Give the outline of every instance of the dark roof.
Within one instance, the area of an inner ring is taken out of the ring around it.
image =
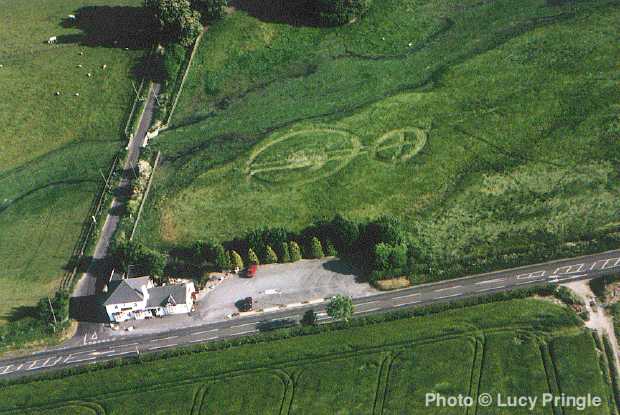
[[[140,287],[147,284],[149,279],[145,278],[126,279],[119,281],[111,281],[108,286],[108,296],[103,300],[103,305],[119,304],[142,301],[143,297]]]
[[[148,298],[146,307],[149,308],[164,306],[170,301],[176,304],[185,304],[187,300],[186,295],[186,284],[175,284],[173,285],[168,285],[160,287],[154,287],[148,290],[149,298]]]

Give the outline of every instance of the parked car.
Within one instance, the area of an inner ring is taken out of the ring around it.
[[[239,311],[243,312],[247,312],[252,310],[254,305],[252,297],[247,297],[240,301],[239,301],[238,305]]]
[[[248,278],[253,278],[256,276],[257,266],[258,265],[252,264],[245,270],[245,276]]]

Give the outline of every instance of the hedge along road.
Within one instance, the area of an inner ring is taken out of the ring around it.
[[[9,379],[50,370],[72,367],[167,349],[256,334],[265,324],[282,320],[289,322],[298,321],[306,310],[314,308],[318,313],[320,322],[329,321],[324,305],[303,305],[274,312],[233,319],[201,326],[179,329],[157,334],[129,336],[119,340],[52,349],[27,356],[0,361],[0,379]],[[405,308],[422,306],[549,283],[555,284],[607,275],[620,272],[620,249],[602,253],[482,274],[446,281],[421,285],[405,289],[383,293],[355,300],[355,315],[387,312]]]
[[[109,245],[120,220],[122,201],[119,197],[115,196],[113,200],[95,248],[91,262],[86,272],[81,276],[74,289],[72,297],[87,297],[92,298],[97,292],[97,288],[102,286],[102,281],[106,281],[112,271],[105,261],[107,257]],[[136,166],[141,148],[145,141],[145,136],[152,121],[156,105],[157,95],[160,90],[161,85],[154,82],[149,91],[148,99],[136,134],[128,141],[126,159],[123,169],[123,177],[115,191],[117,195],[122,195],[129,189],[133,173]],[[87,330],[84,326],[88,326],[89,331],[98,326],[91,323],[81,322],[75,336],[82,336],[83,332]],[[78,307],[77,313],[82,312],[85,307],[96,307],[94,303],[86,301]]]

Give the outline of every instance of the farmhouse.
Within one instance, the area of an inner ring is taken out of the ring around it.
[[[108,292],[102,301],[111,322],[120,322],[133,319],[139,320],[156,316],[163,316],[175,314],[189,313],[193,307],[193,301],[192,294],[195,290],[193,282],[182,284],[173,284],[156,287],[150,277],[140,277],[111,281],[108,286]]]

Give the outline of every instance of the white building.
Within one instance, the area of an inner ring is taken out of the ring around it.
[[[103,301],[104,306],[111,322],[120,322],[132,319],[142,319],[157,316],[188,313],[193,309],[193,301],[192,294],[195,290],[193,282],[182,284],[174,284],[162,286],[155,286],[149,277],[138,277],[109,282],[108,292]]]

